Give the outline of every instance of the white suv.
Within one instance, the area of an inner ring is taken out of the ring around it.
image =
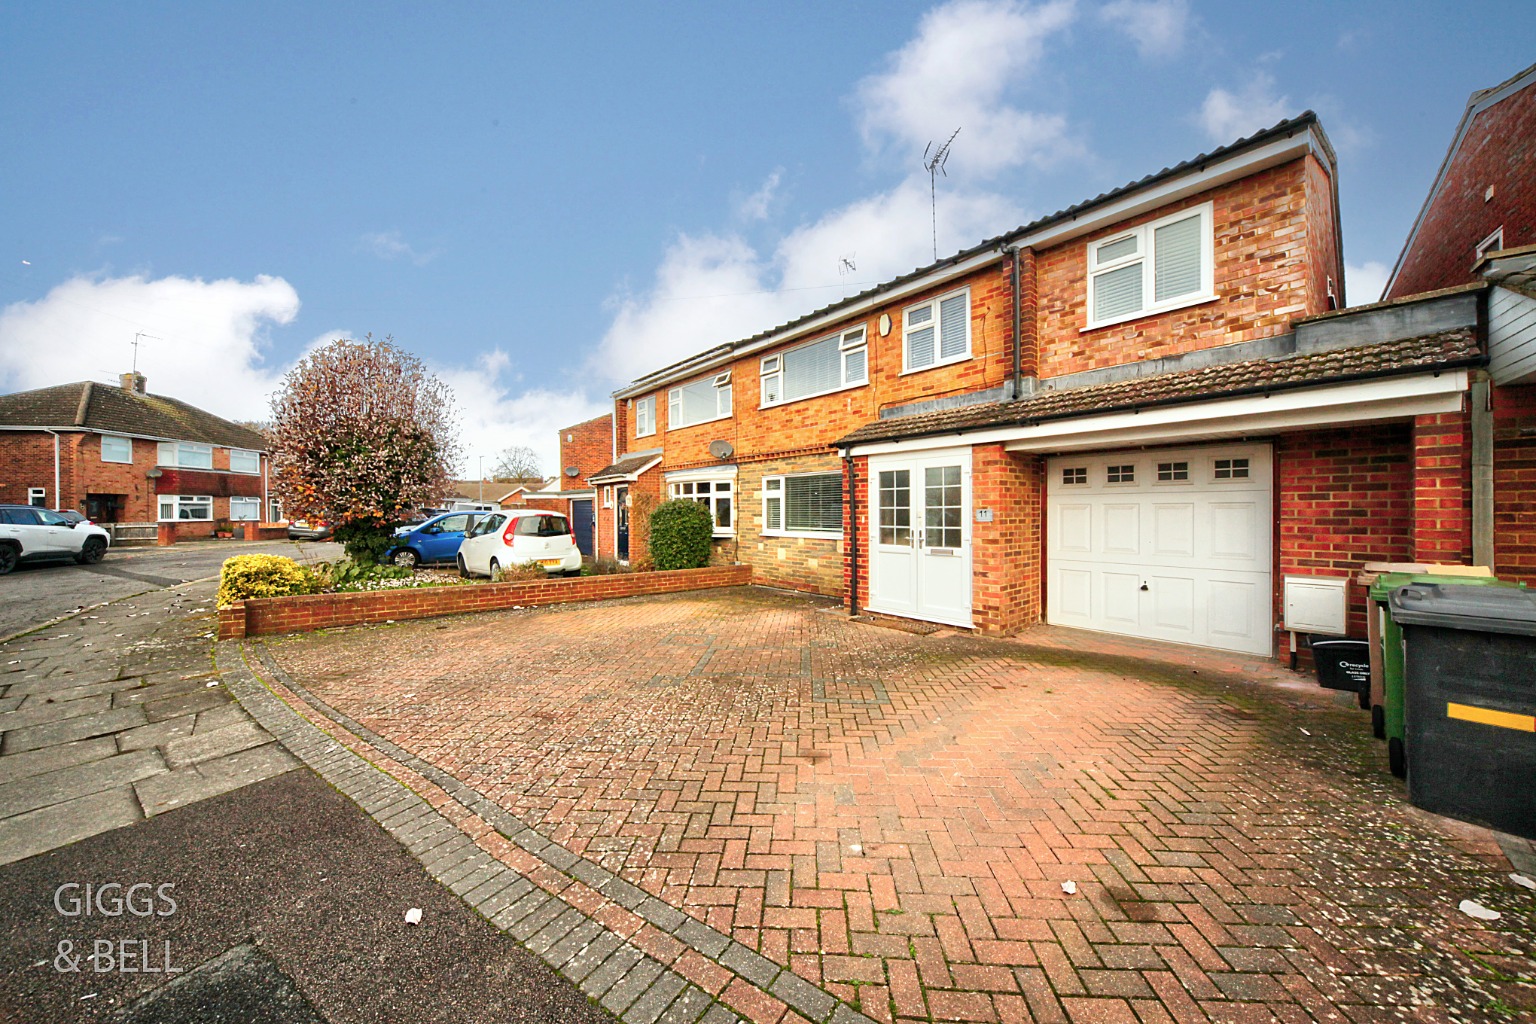
[[[110,543],[110,536],[107,531],[87,521],[74,526],[63,516],[49,509],[26,505],[0,504],[0,574],[8,573],[21,561],[71,559],[81,564],[92,564],[100,562]]]

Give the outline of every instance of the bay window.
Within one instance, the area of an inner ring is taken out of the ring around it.
[[[733,499],[734,481],[726,476],[704,479],[685,479],[668,481],[669,498],[696,501],[710,511],[714,526],[714,536],[734,536]]]

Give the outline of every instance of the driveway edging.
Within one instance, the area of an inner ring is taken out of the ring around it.
[[[542,835],[462,782],[404,750],[316,698],[285,673],[260,645],[226,641],[216,644],[216,665],[230,693],[296,756],[365,811],[411,853],[433,877],[627,1024],[728,1024],[744,1017],[758,1024],[792,1019],[791,1011],[819,1024],[876,1024],[870,1018],[795,973]],[[487,849],[436,805],[310,720],[253,670],[252,653],[272,680],[327,719],[421,777],[516,848],[510,858],[533,864],[526,871]]]

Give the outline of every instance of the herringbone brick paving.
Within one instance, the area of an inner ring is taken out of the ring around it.
[[[276,661],[320,700],[473,788],[533,828],[881,1020],[1067,1021],[1488,1019],[1532,999],[1532,900],[1503,880],[1508,868],[1486,834],[1408,809],[1359,716],[1291,684],[1271,665],[1193,654],[1181,666],[1138,659],[1138,645],[1052,630],[1009,643],[944,633],[923,637],[847,621],[804,599],[743,589],[344,631],[269,644]],[[1457,914],[1459,900],[1473,897],[1505,914],[1490,927]]]

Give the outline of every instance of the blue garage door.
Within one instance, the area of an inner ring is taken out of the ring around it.
[[[571,525],[578,548],[584,557],[592,557],[594,553],[594,524],[595,516],[593,499],[578,499],[571,501]]]

